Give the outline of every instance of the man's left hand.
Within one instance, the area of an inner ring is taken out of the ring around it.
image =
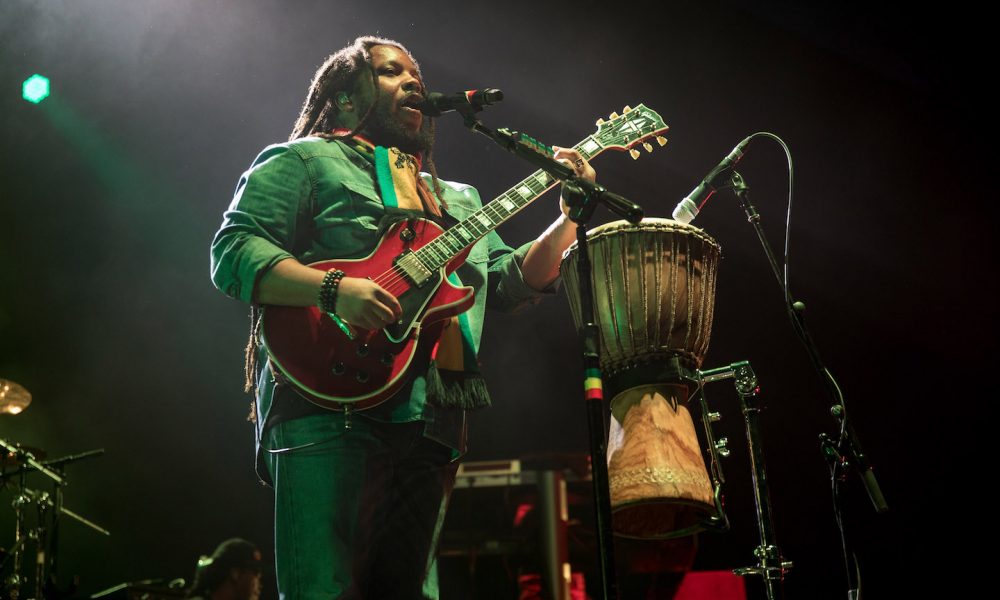
[[[556,160],[573,169],[577,177],[583,179],[593,182],[596,182],[596,172],[586,159],[576,150],[571,148],[561,148],[553,145],[554,153],[553,158]],[[560,206],[563,214],[568,216],[570,210],[566,203],[562,193],[560,193]]]

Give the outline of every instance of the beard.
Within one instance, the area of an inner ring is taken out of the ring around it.
[[[377,144],[388,147],[395,147],[406,153],[415,155],[429,153],[433,147],[434,135],[428,119],[423,119],[420,130],[412,131],[401,124],[392,113],[392,98],[383,95],[378,101],[364,130],[371,140]]]

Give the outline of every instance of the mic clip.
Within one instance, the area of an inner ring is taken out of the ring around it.
[[[623,217],[631,223],[638,224],[644,216],[644,211],[640,206],[617,194],[611,192],[602,186],[580,178],[572,178],[565,181],[563,185],[563,195],[570,210],[569,216],[570,220],[578,224],[585,223],[589,221],[597,204],[604,204],[606,208]]]

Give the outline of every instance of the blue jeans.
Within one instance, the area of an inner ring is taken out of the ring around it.
[[[267,462],[275,487],[276,572],[280,597],[289,600],[372,599],[437,599],[438,593],[434,556],[457,467],[451,460],[451,449],[423,436],[424,423],[382,423],[354,415],[348,431],[334,415],[313,415],[276,424],[268,434],[269,449],[296,448],[268,455]]]

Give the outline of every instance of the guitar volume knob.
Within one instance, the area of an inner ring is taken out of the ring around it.
[[[369,379],[369,374],[364,371],[359,371],[356,375],[356,380],[360,383],[366,383]]]
[[[364,357],[369,354],[370,348],[368,344],[362,344],[357,347],[356,353],[360,357]]]
[[[343,362],[338,362],[333,365],[332,371],[334,375],[342,375],[346,372],[346,368]]]

